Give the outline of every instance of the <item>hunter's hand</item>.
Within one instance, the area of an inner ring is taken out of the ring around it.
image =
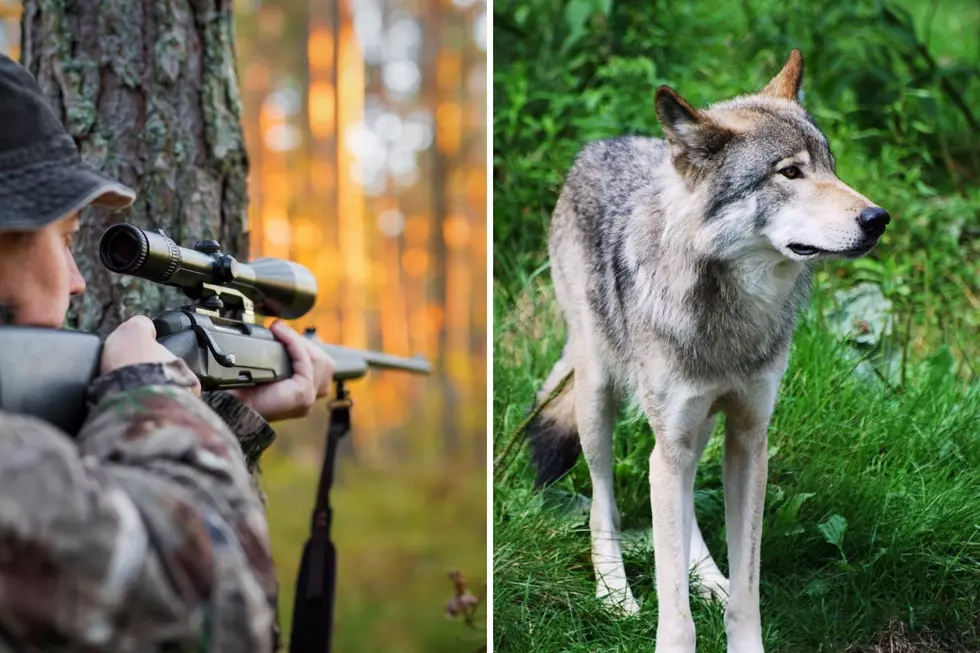
[[[334,362],[321,348],[279,320],[270,327],[276,338],[284,344],[292,359],[293,376],[278,382],[247,388],[228,390],[269,422],[308,416],[316,401],[329,393],[334,371]]]
[[[176,360],[176,356],[156,341],[156,332],[152,320],[145,316],[135,316],[120,325],[106,338],[101,357],[101,373],[106,374],[126,366],[145,363],[165,363]],[[201,389],[199,383],[190,390],[199,396]]]

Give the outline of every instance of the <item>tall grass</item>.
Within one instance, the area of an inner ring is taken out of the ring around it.
[[[935,637],[946,651],[980,651],[980,388],[957,379],[945,350],[925,360],[899,391],[855,373],[857,358],[832,337],[816,310],[805,315],[796,334],[789,367],[770,431],[770,466],[762,549],[762,607],[767,651],[857,651],[899,621],[911,637]],[[649,651],[656,619],[647,460],[654,444],[652,434],[641,414],[628,406],[615,432],[616,495],[630,544],[625,554],[627,573],[643,608],[639,616],[625,621],[609,617],[594,597],[595,583],[589,556],[588,515],[583,495],[589,493],[588,473],[583,459],[569,475],[544,495],[532,492],[533,476],[523,449],[498,470],[494,491],[494,651]],[[498,450],[514,433],[561,347],[562,327],[553,321],[553,299],[538,283],[522,294],[524,312],[510,312],[497,305],[495,336],[502,349],[494,360],[494,429]],[[698,470],[696,509],[708,545],[723,571],[727,570],[721,476],[721,439],[715,436]],[[694,602],[700,651],[725,651],[722,611],[716,605]]]

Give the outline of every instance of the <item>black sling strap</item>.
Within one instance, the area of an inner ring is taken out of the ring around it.
[[[337,564],[335,547],[330,538],[332,511],[329,501],[329,494],[333,482],[335,457],[340,440],[349,432],[351,423],[350,411],[352,402],[343,386],[343,382],[337,382],[337,396],[330,404],[331,417],[311,527],[311,535],[304,546],[299,574],[297,578],[292,629],[289,648],[290,653],[330,653],[334,616]]]

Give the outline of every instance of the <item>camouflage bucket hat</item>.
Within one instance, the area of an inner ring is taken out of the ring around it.
[[[90,205],[97,205],[117,209],[130,206],[136,197],[133,190],[106,176],[94,167],[82,161],[76,145],[48,103],[35,79],[25,68],[6,56],[0,54],[0,231],[34,231]]]

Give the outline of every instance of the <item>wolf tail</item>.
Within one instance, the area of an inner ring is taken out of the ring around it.
[[[567,359],[567,354],[563,352],[536,397],[535,407],[545,402],[558,387],[562,386],[556,395],[537,414],[529,423],[526,431],[531,450],[531,458],[536,471],[536,488],[551,484],[572,469],[581,451],[581,446],[576,424],[573,378],[566,378],[573,368]]]

